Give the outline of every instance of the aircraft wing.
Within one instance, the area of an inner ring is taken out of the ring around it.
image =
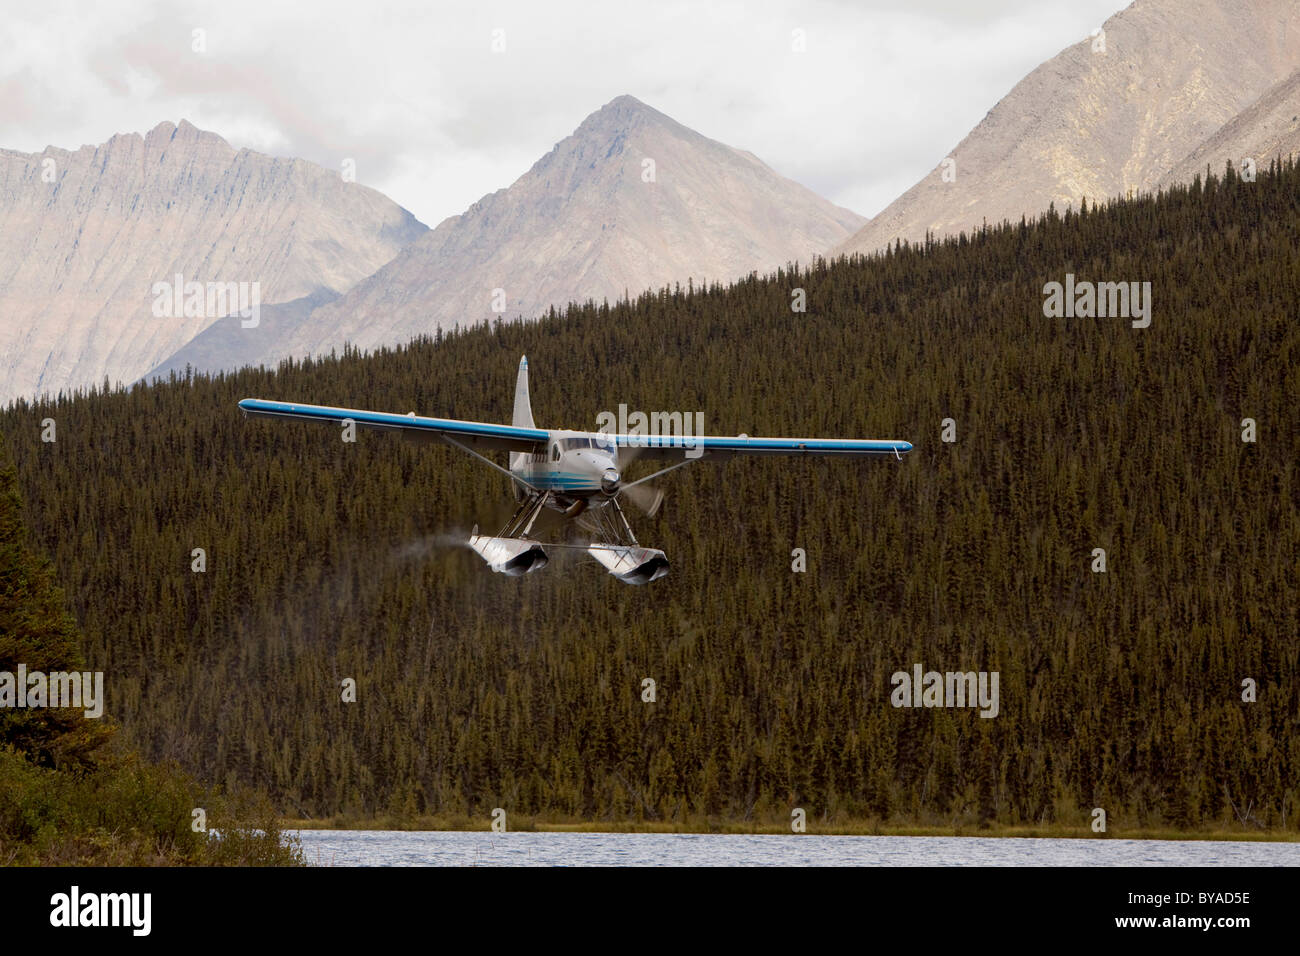
[[[418,441],[435,441],[447,439],[482,450],[503,450],[525,453],[544,451],[549,432],[539,429],[467,421],[416,416],[412,413],[407,415],[255,399],[250,398],[239,401],[239,407],[247,416],[322,422],[342,423],[347,420],[353,421],[357,427],[400,432],[402,437]]]
[[[617,434],[610,436],[618,447],[631,449],[634,456],[640,458],[681,459],[704,456],[710,458],[732,457],[736,455],[861,457],[902,456],[913,449],[907,441],[891,440],[794,438],[771,438],[742,436],[728,437],[657,436]]]

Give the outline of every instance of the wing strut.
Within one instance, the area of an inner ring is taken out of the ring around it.
[[[541,493],[541,490],[510,471],[447,435],[442,436],[444,441],[477,458],[504,474],[512,480],[524,485],[535,492]]]
[[[622,486],[624,489],[636,486],[696,461],[700,460],[705,456],[701,455],[700,458],[688,459],[657,471],[647,476]]]

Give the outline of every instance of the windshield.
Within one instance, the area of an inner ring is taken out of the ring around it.
[[[560,440],[560,446],[563,451],[567,451],[579,449],[592,449],[601,451],[612,456],[614,452],[614,445],[613,440],[603,436],[596,437],[568,438]]]

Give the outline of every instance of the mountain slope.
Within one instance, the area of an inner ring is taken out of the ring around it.
[[[1089,824],[1100,805],[1116,829],[1265,826],[1297,836],[1296,783],[1300,778],[1300,574],[1300,422],[1294,412],[1300,354],[1300,168],[1172,191],[882,259],[827,264],[687,296],[684,290],[394,349],[2,410],[37,543],[52,555],[125,734],[151,757],[173,757],[209,781],[258,783],[294,816],[443,814],[486,822],[493,809],[630,826],[642,821],[788,825],[793,805],[830,828],[852,821],[938,826]],[[715,433],[906,438],[916,446],[903,461],[705,460],[664,477],[665,508],[630,520],[641,542],[667,551],[671,575],[642,589],[625,586],[583,552],[553,552],[550,565],[519,580],[492,573],[463,543],[474,523],[504,522],[513,507],[509,481],[459,450],[364,430],[349,444],[332,428],[241,418],[235,404],[245,396],[509,422],[519,355],[528,355],[536,421],[556,427],[593,427],[600,409],[700,409]],[[1156,308],[1152,327],[1135,331],[1125,319],[1044,319],[1042,287],[1075,262],[1092,275],[1149,279]],[[1000,710],[895,708],[891,674],[916,667],[1000,673]],[[31,425],[46,416],[95,428],[61,427],[55,455]],[[790,321],[790,288],[806,288],[810,314]],[[1259,442],[1242,442],[1244,416],[1259,422]],[[357,703],[339,701],[344,677],[356,678]],[[191,571],[191,548],[206,548],[206,573]],[[946,416],[958,421],[956,444],[940,440]],[[1107,550],[1108,573],[1093,573],[1094,547]],[[1258,682],[1258,701],[1242,701],[1242,678]],[[792,570],[793,548],[806,549],[807,574]],[[659,687],[653,706],[641,698],[645,676]]]
[[[1040,212],[1053,202],[1059,207],[1153,188],[1162,176],[1223,125],[1292,72],[1300,58],[1300,5],[1293,0],[1139,0],[1104,24],[1105,53],[1093,51],[1094,40],[1085,38],[1039,66],[1012,89],[950,154],[956,163],[956,181],[944,182],[942,163],[834,252],[872,252],[896,239],[921,240],[927,231],[943,235]]]
[[[323,288],[309,295],[286,302],[266,306],[261,309],[260,324],[256,333],[243,328],[238,314],[217,320],[144,376],[142,380],[166,379],[172,371],[182,376],[188,367],[194,372],[211,374],[261,364],[265,356],[267,342],[288,338],[315,310],[339,298],[339,293]]]
[[[50,147],[36,155],[0,149],[0,355],[0,400],[98,383],[138,379],[220,316],[158,317],[154,313],[154,284],[182,275],[185,282],[243,282],[259,284],[262,304],[292,300],[325,289],[341,292],[381,266],[427,228],[375,190],[343,182],[338,174],[301,160],[272,158],[246,149],[236,151],[222,138],[183,121],[177,126],[164,122],[145,135],[127,134],[73,151]]]
[[[1273,87],[1248,108],[1232,119],[1162,178],[1161,185],[1188,182],[1199,173],[1203,178],[1207,168],[1220,175],[1229,161],[1240,170],[1243,158],[1255,158],[1257,168],[1265,167],[1271,159],[1300,155],[1300,70],[1296,70],[1285,80]]]
[[[501,314],[508,318],[536,315],[552,304],[617,298],[676,281],[723,280],[809,258],[847,236],[865,220],[775,173],[751,154],[710,140],[629,96],[620,96],[592,115],[510,187],[488,195],[459,216],[448,219],[338,301],[317,311],[279,351],[284,356],[339,348],[346,340],[363,348],[400,343],[439,327],[474,324]],[[492,311],[496,289],[503,312]]]

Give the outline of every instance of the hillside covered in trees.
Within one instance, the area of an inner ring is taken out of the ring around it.
[[[1299,432],[1300,168],[1287,165],[1245,183],[1232,172],[1166,193],[989,229],[951,241],[753,277],[724,288],[661,290],[618,305],[577,305],[536,323],[472,329],[403,349],[9,406],[0,422],[13,447],[32,529],[55,563],[122,732],[153,758],[173,758],[206,781],[264,787],[287,815],[537,814],[596,821],[781,820],[802,806],[812,827],[849,820],[1086,824],[1096,806],[1116,824],[1189,828],[1227,822],[1295,831],[1300,810]],[[457,451],[368,432],[346,445],[332,428],[243,420],[236,402],[253,397],[509,422],[516,362],[527,353],[538,425],[591,429],[600,410],[702,410],[708,433],[901,438],[916,446],[903,461],[753,460],[693,464],[662,480],[670,498],[655,518],[631,517],[641,542],[666,550],[673,571],[647,588],[626,587],[585,556],[558,554],[544,571],[516,580],[492,574],[461,542],[473,524],[496,528],[512,508],[507,479]],[[1044,318],[1044,283],[1079,280],[1151,282],[1152,325],[1138,330],[1125,318]],[[999,671],[1000,710],[891,707],[892,672]],[[806,549],[807,571],[792,571],[793,549]],[[341,699],[344,679],[356,680],[356,703]],[[1258,440],[1242,442],[1244,418],[1254,419]],[[806,291],[807,312],[792,311],[794,289]],[[656,701],[641,700],[645,677],[656,680]]]
[[[282,840],[277,819],[266,798],[242,786],[232,795],[202,786],[172,763],[153,765],[115,737],[116,726],[104,718],[99,683],[79,687],[74,707],[63,706],[64,675],[86,674],[78,633],[47,559],[33,545],[24,524],[16,474],[5,443],[0,440],[0,704],[0,865],[287,865],[305,862],[296,842]],[[202,812],[203,825],[195,827],[194,809]],[[220,834],[208,832],[208,814]],[[88,689],[95,703],[82,696]]]

